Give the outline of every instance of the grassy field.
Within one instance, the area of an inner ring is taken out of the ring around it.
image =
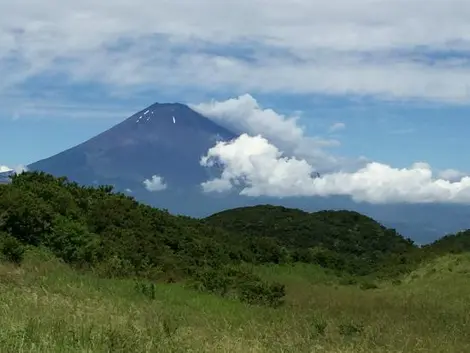
[[[287,285],[287,303],[279,309],[244,305],[239,302],[193,291],[176,284],[156,284],[153,299],[136,290],[135,281],[100,279],[90,274],[80,274],[53,258],[36,252],[28,252],[23,265],[19,268],[6,263],[0,263],[0,352],[241,352],[428,352],[470,352],[470,255],[447,256],[427,264],[397,283],[377,283],[377,289],[361,289],[359,285],[344,285],[344,280],[311,265],[287,266],[266,266],[255,270],[264,277],[281,281]]]

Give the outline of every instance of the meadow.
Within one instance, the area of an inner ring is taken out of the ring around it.
[[[470,254],[449,254],[437,257],[423,263],[413,271],[392,280],[375,280],[370,286],[355,282],[354,277],[339,277],[330,271],[313,264],[269,264],[253,266],[253,271],[262,278],[278,281],[286,285],[285,304],[278,308],[244,303],[238,300],[188,288],[184,283],[152,283],[137,279],[104,278],[89,271],[77,270],[44,249],[28,247],[20,266],[4,261],[0,262],[0,352],[38,352],[45,353],[62,352],[241,352],[328,352],[334,353],[371,352],[470,352]],[[149,290],[142,290],[147,283]]]

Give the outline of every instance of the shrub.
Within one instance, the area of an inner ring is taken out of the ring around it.
[[[193,275],[195,280],[192,283],[192,287],[200,290],[212,292],[223,296],[227,296],[233,294],[240,300],[250,304],[265,305],[273,307],[278,307],[284,303],[285,291],[285,285],[278,283],[268,283],[263,281],[257,276],[247,270],[242,270],[228,266],[216,269],[210,268],[201,269]]]
[[[24,257],[25,248],[23,244],[15,238],[5,233],[0,233],[0,249],[1,253],[5,258],[8,261],[12,262],[16,264],[20,264]]]
[[[56,256],[62,258],[65,262],[79,264],[79,263],[94,264],[98,262],[101,258],[100,243],[98,236],[89,232],[86,226],[82,224],[62,216],[58,216],[54,220],[51,234],[46,236],[44,239],[44,244],[52,250]]]
[[[285,285],[278,283],[268,283],[260,281],[248,281],[250,282],[241,283],[238,288],[239,296],[241,300],[250,304],[256,304],[267,305],[273,307],[277,307],[281,306],[284,302],[285,292]]]

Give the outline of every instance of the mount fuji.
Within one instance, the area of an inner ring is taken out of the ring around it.
[[[173,213],[197,217],[203,217],[228,208],[261,204],[270,204],[303,209],[307,211],[316,211],[324,209],[343,209],[354,210],[369,216],[409,237],[419,243],[427,243],[447,233],[454,232],[470,227],[470,207],[460,205],[438,204],[398,204],[376,205],[365,203],[357,203],[345,196],[321,197],[290,197],[284,198],[243,196],[234,191],[225,193],[207,193],[202,190],[201,183],[220,175],[221,169],[217,164],[209,167],[200,165],[201,157],[219,141],[228,141],[238,137],[238,133],[229,130],[197,112],[186,105],[177,103],[156,103],[140,111],[106,131],[76,146],[27,166],[29,171],[42,171],[57,176],[65,176],[70,180],[86,185],[113,185],[115,190],[127,193],[138,200],[169,211]],[[4,183],[8,175],[4,174],[0,178]]]

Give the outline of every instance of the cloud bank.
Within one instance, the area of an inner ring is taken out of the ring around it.
[[[278,113],[271,109],[262,108],[251,95],[246,94],[236,98],[191,106],[197,111],[223,125],[244,133],[232,141],[216,143],[200,160],[200,164],[205,167],[210,167],[215,164],[222,168],[221,176],[202,183],[202,187],[205,192],[223,192],[234,190],[245,196],[263,196],[283,197],[304,196],[308,197],[319,196],[325,197],[337,195],[350,196],[354,201],[376,203],[418,203],[439,202],[470,203],[470,178],[465,173],[452,169],[444,170],[437,173],[432,171],[431,166],[423,162],[416,162],[408,168],[398,168],[388,165],[371,161],[364,157],[352,161],[333,155],[329,148],[339,144],[339,141],[308,137],[296,116],[289,117]],[[329,132],[337,131],[346,127],[344,123],[338,122],[329,127]],[[315,174],[320,171],[320,178]]]
[[[254,136],[244,134],[231,142],[218,142],[201,160],[201,165],[210,166],[216,162],[224,167],[221,176],[203,183],[202,186],[205,192],[221,192],[237,189],[241,195],[256,196],[291,197],[296,196],[319,196],[324,197],[336,195],[350,196],[355,202],[367,202],[375,204],[390,203],[426,203],[435,202],[470,203],[470,177],[464,176],[458,181],[453,182],[435,177],[429,165],[423,162],[415,163],[411,167],[399,169],[373,161],[355,172],[336,172],[314,177],[315,168],[303,159],[283,156],[281,151],[260,135]]]
[[[216,92],[222,89],[240,92],[272,92],[344,95],[363,95],[389,99],[419,99],[460,103],[469,101],[470,63],[470,2],[463,0],[446,0],[410,1],[335,0],[327,2],[319,0],[298,0],[292,2],[257,0],[240,0],[236,1],[202,0],[196,2],[158,0],[65,2],[58,0],[17,0],[0,3],[0,90],[9,92],[13,89],[28,90],[27,82],[53,82],[57,85],[79,83],[97,83],[112,89],[153,89],[157,81],[160,88],[188,88]]]

